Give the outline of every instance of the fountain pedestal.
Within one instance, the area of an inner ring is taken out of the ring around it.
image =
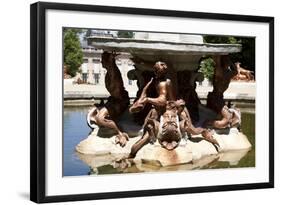
[[[243,151],[244,155],[240,157],[242,158],[252,146],[245,135],[237,130],[237,128],[231,128],[228,134],[221,134],[215,133],[214,137],[218,142],[220,146],[218,150],[216,149],[214,145],[208,142],[200,135],[195,135],[188,139],[182,139],[179,146],[173,150],[167,150],[161,147],[159,143],[145,145],[137,154],[133,161],[137,164],[150,164],[163,167],[167,166],[184,164],[197,161],[205,157],[213,155],[219,155],[219,153],[227,153],[231,151]],[[131,138],[128,142],[125,147],[121,147],[115,144],[115,136],[108,138],[102,138],[97,135],[99,129],[95,129],[88,138],[82,141],[77,145],[76,150],[79,154],[81,158],[88,158],[87,164],[91,163],[92,166],[97,167],[107,165],[128,157],[132,147],[135,142],[140,139],[141,135]],[[230,157],[228,159],[233,163],[238,160]]]

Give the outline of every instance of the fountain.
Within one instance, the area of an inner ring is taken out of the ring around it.
[[[170,34],[137,32],[134,39],[105,37],[89,37],[88,41],[92,46],[104,50],[102,57],[102,65],[107,71],[105,78],[107,89],[111,95],[103,108],[92,107],[87,116],[87,123],[94,130],[88,137],[77,145],[76,149],[79,153],[79,157],[96,169],[98,164],[111,163],[130,158],[134,163],[139,164],[151,163],[157,166],[163,167],[194,162],[204,157],[218,156],[222,157],[224,152],[232,150],[243,150],[244,155],[252,147],[246,136],[238,129],[242,119],[239,110],[227,107],[223,98],[223,94],[228,87],[231,80],[237,73],[237,65],[231,62],[228,54],[242,51],[240,44],[212,44],[204,43],[202,35]],[[202,73],[198,72],[200,59],[207,55],[213,57],[216,65],[213,79],[213,91],[208,94],[206,106],[202,104],[195,90],[197,81],[202,82],[204,78]],[[123,52],[130,53],[135,69],[127,74],[130,80],[136,80],[139,89],[134,103],[130,106],[130,99],[122,80],[121,76],[115,61],[116,56]],[[103,162],[97,160],[96,164],[89,160],[86,155],[96,156],[96,160],[102,158]]]

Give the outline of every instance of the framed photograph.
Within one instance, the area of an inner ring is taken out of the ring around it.
[[[274,17],[209,13],[90,5],[39,2],[31,5],[31,34],[30,38],[31,54],[31,88],[30,187],[30,199],[36,203],[82,200],[87,200],[192,193],[267,188],[274,188]]]

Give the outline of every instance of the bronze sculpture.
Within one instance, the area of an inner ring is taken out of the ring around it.
[[[153,68],[155,75],[155,84],[158,95],[156,98],[151,98],[147,96],[146,92],[149,87],[152,83],[154,79],[151,79],[143,89],[142,93],[139,99],[134,103],[130,109],[130,113],[138,112],[147,104],[152,104],[153,107],[147,116],[144,125],[144,133],[141,139],[132,147],[130,156],[133,157],[141,147],[150,142],[153,143],[158,139],[159,143],[165,148],[169,150],[175,149],[178,145],[184,133],[187,132],[188,134],[195,135],[201,134],[206,140],[214,144],[218,145],[218,143],[212,136],[212,132],[204,128],[199,127],[195,128],[192,123],[188,110],[186,109],[184,100],[180,99],[176,99],[174,88],[171,80],[166,77],[168,66],[163,62],[156,62]]]
[[[222,56],[217,56],[213,57],[215,62],[215,71],[213,81],[213,91],[208,93],[207,100],[207,107],[219,114],[223,108],[225,104],[223,97],[223,94],[227,89],[229,85],[231,80],[237,73],[237,68],[231,61],[229,56],[228,55],[224,55]]]
[[[130,113],[138,112],[147,104],[151,104],[157,107],[157,109],[162,109],[166,106],[166,102],[172,100],[176,100],[175,93],[173,86],[170,79],[166,77],[167,72],[168,68],[166,64],[167,63],[162,62],[158,62],[157,61],[153,67],[155,75],[155,79],[152,78],[147,84],[144,88],[140,97],[132,106],[130,109]],[[155,98],[148,97],[146,92],[153,80],[157,91],[158,96]]]
[[[143,135],[131,148],[130,157],[134,157],[136,154],[144,145],[158,141],[161,146],[168,150],[172,150],[176,148],[184,136],[201,135],[204,139],[219,147],[219,144],[213,136],[213,131],[203,127],[194,125],[187,106],[191,103],[193,108],[197,109],[199,104],[201,103],[195,91],[196,86],[195,81],[199,73],[190,73],[187,83],[191,86],[187,86],[185,82],[175,87],[173,81],[179,83],[178,79],[172,80],[166,76],[168,72],[175,72],[169,69],[166,63],[159,61],[154,64],[153,69],[154,72],[151,79],[143,79],[143,87],[139,91],[138,97],[129,109],[130,113],[134,114],[142,111],[147,108],[148,112],[143,123]],[[88,125],[93,128],[97,126],[103,126],[115,130],[117,134],[115,141],[123,147],[129,139],[128,134],[122,131],[117,125],[118,117],[122,115],[129,106],[129,99],[128,92],[125,90],[120,72],[115,62],[116,53],[103,52],[102,57],[102,65],[107,71],[105,78],[106,87],[110,94],[107,102],[103,107],[99,109],[95,107],[91,109],[87,116]],[[237,68],[231,62],[228,56],[215,56],[216,68],[214,79],[214,87],[213,92],[209,93],[207,101],[207,106],[219,114],[219,119],[207,123],[213,128],[221,129],[238,125],[240,122],[240,116],[238,111],[234,109],[229,109],[224,105],[223,96],[224,91],[228,88],[231,78],[237,74]],[[183,89],[183,87],[188,87],[188,92],[180,92],[176,89]],[[177,76],[177,74],[172,74],[172,76]]]
[[[233,80],[251,81],[254,80],[253,71],[248,70],[240,66],[241,64],[240,62],[236,62],[235,65],[237,68],[237,76],[236,74],[233,78]]]
[[[229,108],[225,105],[222,109],[220,114],[219,117],[220,119],[215,120],[208,122],[206,122],[207,126],[208,124],[210,125],[214,128],[221,129],[235,127],[239,128],[241,123],[241,114],[239,109],[235,108]]]
[[[125,90],[122,79],[121,74],[115,62],[115,58],[116,54],[112,53],[104,52],[102,55],[102,65],[107,71],[105,78],[106,87],[111,96],[108,98],[107,102],[103,107],[99,109],[95,107],[90,110],[87,116],[87,120],[88,124],[91,128],[95,128],[95,125],[107,127],[113,129],[117,132],[116,143],[122,145],[120,146],[125,146],[127,141],[130,139],[127,133],[123,132],[119,128],[116,123],[117,118],[126,110],[129,104],[129,99],[128,92]]]

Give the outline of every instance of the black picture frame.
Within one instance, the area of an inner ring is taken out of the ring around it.
[[[56,3],[39,2],[31,5],[30,10],[30,61],[31,65],[30,76],[30,141],[30,199],[35,202],[39,203],[68,201],[85,200],[91,200],[117,198],[161,195],[180,194],[221,191],[253,189],[270,188],[274,188],[274,17],[255,16],[243,15],[235,15],[212,13],[193,12],[181,11],[163,10],[136,8],[116,7],[91,5]],[[269,182],[229,185],[196,187],[176,188],[149,190],[135,190],[123,192],[111,192],[67,195],[51,196],[46,196],[46,129],[45,125],[46,109],[46,92],[45,94],[46,85],[45,76],[46,72],[45,67],[46,61],[45,57],[46,21],[46,11],[49,9],[55,10],[74,11],[99,12],[129,14],[158,16],[162,17],[166,16],[183,18],[206,19],[226,20],[256,22],[261,22],[269,25],[269,99],[270,108],[268,108],[269,122],[269,131],[268,135],[269,139]]]

